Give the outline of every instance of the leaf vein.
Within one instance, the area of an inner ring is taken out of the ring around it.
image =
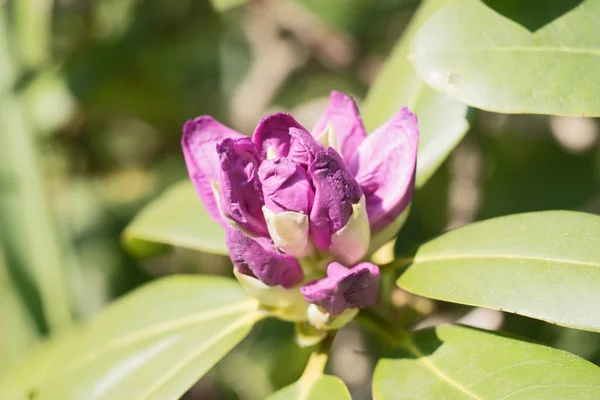
[[[406,259],[402,260],[408,265],[412,263],[418,263],[434,261],[460,260],[465,259],[498,259],[521,260],[526,260],[559,263],[579,265],[598,267],[600,267],[600,262],[597,263],[593,262],[572,260],[555,258],[546,258],[539,256],[514,255],[502,254],[455,254],[451,255],[421,256],[417,256],[413,259]]]
[[[152,326],[142,331],[138,331],[118,337],[108,342],[103,346],[85,354],[77,361],[63,371],[62,375],[74,370],[82,367],[90,362],[103,356],[113,351],[152,337],[186,327],[200,322],[204,322],[252,309],[255,307],[255,302],[247,300],[236,304],[213,309],[209,311],[191,315]]]
[[[463,386],[454,380],[443,371],[434,364],[428,357],[424,355],[421,351],[414,343],[410,342],[407,347],[409,351],[415,355],[419,359],[417,361],[423,364],[442,380],[452,387],[469,396],[475,400],[485,400]]]
[[[407,55],[409,60],[415,59],[423,57],[434,56],[457,54],[495,52],[504,53],[508,52],[521,53],[529,52],[536,53],[567,53],[600,56],[600,49],[586,48],[549,47],[516,47],[511,47],[479,48],[472,48],[456,49],[437,51],[415,53]]]
[[[157,390],[172,378],[187,365],[200,355],[207,349],[211,347],[237,330],[245,325],[253,323],[264,316],[258,313],[254,313],[252,314],[242,316],[217,335],[200,346],[196,350],[192,352],[179,363],[169,370],[160,379],[156,381],[143,393],[138,397],[140,400],[149,398],[152,393]]]

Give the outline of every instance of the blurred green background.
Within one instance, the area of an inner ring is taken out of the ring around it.
[[[111,300],[149,280],[172,273],[231,274],[228,258],[179,249],[143,262],[136,261],[120,246],[120,234],[137,213],[170,186],[187,176],[179,142],[184,121],[207,113],[248,135],[264,114],[277,110],[289,111],[310,128],[326,104],[330,90],[342,90],[361,100],[420,2],[412,0],[261,0],[220,12],[207,0],[0,0],[0,374],[40,339],[69,325],[72,320],[89,319]],[[473,127],[432,179],[416,193],[409,221],[396,245],[398,252],[448,229],[477,220],[519,212],[552,209],[600,211],[600,158],[597,121],[589,118],[502,115],[473,110]],[[185,396],[191,399],[258,399],[298,378],[309,354],[292,343],[292,325],[274,321],[260,322],[248,339]],[[498,328],[564,349],[600,363],[600,341],[597,334],[552,326],[539,321],[488,310],[474,310],[465,322],[492,329]],[[354,326],[341,332],[334,348],[331,369],[344,379],[357,399],[369,398],[373,361],[367,354],[375,345]],[[400,309],[408,308],[428,316],[421,325],[458,319],[471,310],[414,298],[394,288],[391,301]]]

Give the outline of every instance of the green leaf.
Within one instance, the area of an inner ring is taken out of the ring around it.
[[[596,95],[600,90],[600,81],[596,75],[584,72],[600,70],[600,1],[536,1],[537,6],[526,6],[519,2],[501,2],[497,0],[460,0],[450,2],[438,10],[415,35],[409,57],[420,76],[430,85],[474,107],[505,113],[538,113],[547,114],[600,116],[600,104]],[[539,21],[537,13],[546,19]]]
[[[416,31],[432,13],[447,2],[447,0],[428,0],[420,7],[403,36],[387,60],[365,99],[363,110],[364,120],[367,130],[371,131],[391,117],[403,106],[407,106],[418,116],[420,133],[416,184],[419,188],[427,181],[465,134],[469,127],[466,117],[468,107],[461,102],[431,88],[417,75],[407,58],[410,43]]]
[[[0,375],[12,364],[23,356],[28,348],[39,339],[39,333],[32,316],[28,311],[19,295],[18,291],[8,275],[2,258],[0,253],[0,291],[2,299],[0,302],[0,335],[0,355]]]
[[[600,331],[600,292],[600,217],[592,214],[566,211],[548,211],[514,215],[482,221],[449,232],[421,246],[412,258],[396,260],[396,266],[410,266],[398,279],[397,284],[407,291],[427,297],[451,302],[490,308],[519,314],[569,327],[594,331]]]
[[[254,323],[263,316],[257,310],[257,302],[247,296],[236,282],[230,278],[202,276],[176,276],[162,279],[147,285],[112,304],[100,315],[82,327],[78,327],[44,346],[21,365],[9,372],[0,383],[0,398],[18,398],[34,393],[36,400],[77,398],[86,399],[155,399],[178,398],[247,335]]]
[[[232,8],[245,4],[249,0],[211,0],[211,2],[213,6],[216,10],[220,12],[224,12]]]
[[[227,255],[228,251],[226,246],[224,229],[209,216],[190,181],[186,180],[174,185],[143,209],[130,224],[123,233],[123,242],[126,248],[134,255],[141,258],[152,257],[166,251],[172,246],[178,246],[211,253]]]
[[[350,393],[342,380],[334,376],[327,375],[323,375],[313,381],[300,380],[290,385],[283,388],[269,396],[266,400],[322,400],[326,399],[337,400],[351,400]]]
[[[408,347],[408,354],[397,358],[386,358],[379,361],[375,369],[373,385],[373,400],[395,399],[409,400],[434,399],[457,400],[518,400],[567,399],[590,400],[600,398],[600,369],[594,365],[569,353],[487,332],[464,327],[447,325],[415,333]]]
[[[73,257],[70,247],[61,241],[51,213],[44,184],[46,180],[40,168],[40,156],[35,143],[36,132],[29,126],[30,118],[26,114],[19,94],[12,90],[19,73],[11,56],[8,44],[12,44],[5,13],[8,7],[0,7],[0,148],[3,152],[0,163],[0,235],[4,249],[7,266],[12,277],[17,281],[29,308],[43,332],[49,329],[58,332],[71,324],[71,309],[65,276],[66,266]]]

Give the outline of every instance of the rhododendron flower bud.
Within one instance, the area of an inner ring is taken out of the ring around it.
[[[226,242],[230,252],[230,256],[235,267],[244,274],[254,276],[267,285],[272,286],[280,285],[286,288],[290,288],[300,283],[303,277],[302,271],[298,262],[294,257],[280,253],[273,248],[269,240],[265,238],[251,239],[238,230],[231,228],[227,228],[226,235]]]
[[[367,262],[361,263],[351,268],[347,268],[336,262],[332,262],[327,268],[327,277],[310,283],[301,288],[301,292],[309,302],[322,308],[329,314],[333,316],[338,316],[347,309],[354,308],[365,308],[374,304],[377,300],[379,285],[379,268],[375,265]]]
[[[266,224],[262,212],[263,199],[261,185],[258,176],[259,159],[258,152],[249,138],[244,137],[237,139],[225,139],[215,147],[219,156],[221,171],[219,183],[220,207],[223,216],[238,228],[255,235],[264,235],[267,231]]]
[[[277,157],[273,159],[264,161],[261,165],[259,171],[259,176],[262,183],[265,205],[263,211],[270,235],[276,247],[287,253],[296,257],[304,257],[310,255],[313,248],[309,241],[309,226],[308,215],[314,199],[314,192],[306,171],[299,165],[286,158]]]
[[[246,290],[263,304],[272,307],[289,307],[304,314],[304,321],[324,329],[336,329],[354,316],[358,309],[370,306],[376,301],[379,282],[379,271],[376,265],[362,262],[371,251],[393,237],[404,221],[413,193],[418,137],[417,118],[406,107],[367,137],[354,100],[342,93],[332,92],[329,104],[311,133],[287,113],[271,114],[260,121],[251,140],[207,116],[199,117],[185,124],[182,144],[189,175],[209,214],[227,230],[227,243],[237,276]]]

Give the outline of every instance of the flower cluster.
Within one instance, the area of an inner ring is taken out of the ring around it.
[[[300,309],[297,320],[308,320],[316,326],[326,326],[331,319],[373,305],[377,300],[379,281],[379,267],[361,260],[395,235],[404,219],[413,194],[418,138],[417,118],[407,108],[403,108],[387,122],[367,136],[354,101],[343,93],[332,92],[329,105],[313,130],[309,132],[287,113],[276,113],[265,117],[258,125],[252,138],[243,135],[204,115],[185,123],[182,144],[189,175],[210,215],[226,229],[226,239],[237,277],[248,292],[267,306]]]

